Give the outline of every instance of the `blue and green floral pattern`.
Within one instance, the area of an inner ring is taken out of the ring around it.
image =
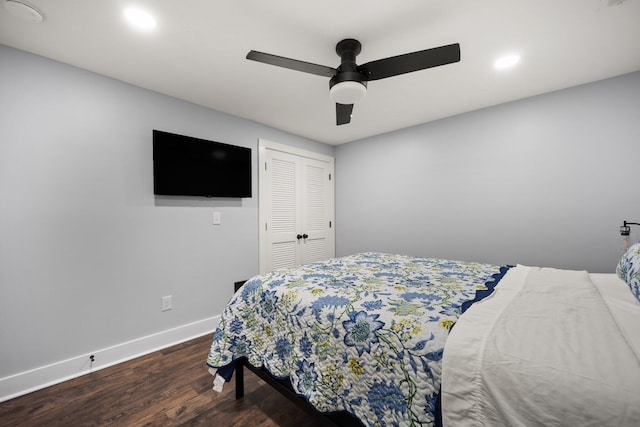
[[[640,302],[640,242],[633,245],[627,250],[618,263],[616,270],[617,275],[629,285],[631,291],[638,301]]]
[[[365,253],[291,269],[275,271],[249,280],[234,296],[226,308],[214,336],[207,363],[210,367],[221,368],[244,356],[254,367],[264,367],[276,377],[289,377],[295,390],[321,412],[347,410],[369,426],[433,425],[440,383],[441,363],[446,337],[460,315],[462,303],[474,299],[477,291],[493,287],[505,269],[494,265],[373,253]]]

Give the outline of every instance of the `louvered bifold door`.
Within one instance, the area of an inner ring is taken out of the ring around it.
[[[301,230],[303,234],[301,249],[301,260],[303,264],[324,260],[334,257],[333,230],[332,218],[333,214],[333,195],[332,170],[327,162],[306,158],[301,158],[301,191],[302,223]]]
[[[335,257],[334,208],[334,159],[331,157],[261,140],[259,144],[259,206],[260,274],[277,269],[294,267],[303,264],[329,259]]]
[[[267,250],[266,271],[282,268],[293,267],[301,263],[300,251],[298,247],[302,242],[297,237],[301,226],[300,183],[300,164],[298,156],[271,150],[267,150],[266,170],[264,176],[267,181],[266,188],[268,192],[266,211],[266,223],[262,226],[266,228]]]

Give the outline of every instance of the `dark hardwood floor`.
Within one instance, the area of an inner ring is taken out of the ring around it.
[[[205,336],[164,350],[1,403],[0,408],[0,423],[3,427],[14,426],[101,426],[106,425],[129,426],[202,426],[317,427],[326,425],[310,418],[308,414],[279,394],[251,372],[245,370],[245,398],[235,400],[235,387],[233,381],[226,384],[221,394],[212,390],[212,377],[207,371],[205,363],[211,340],[211,336]]]

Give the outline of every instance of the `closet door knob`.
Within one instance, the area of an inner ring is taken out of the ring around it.
[[[305,240],[306,239],[309,237],[307,234],[303,234],[302,236]]]
[[[299,240],[303,238],[303,236],[299,234],[295,237]]]

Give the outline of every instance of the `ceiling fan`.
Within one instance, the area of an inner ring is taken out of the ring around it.
[[[354,39],[345,39],[336,44],[336,51],[341,59],[341,64],[336,68],[316,64],[251,50],[247,55],[247,59],[294,70],[322,76],[330,77],[330,97],[336,104],[336,125],[341,125],[350,123],[353,108],[353,104],[363,99],[366,94],[367,82],[448,64],[460,61],[460,47],[458,43],[438,47],[369,62],[362,65],[357,65],[355,60],[361,49],[361,43]]]

